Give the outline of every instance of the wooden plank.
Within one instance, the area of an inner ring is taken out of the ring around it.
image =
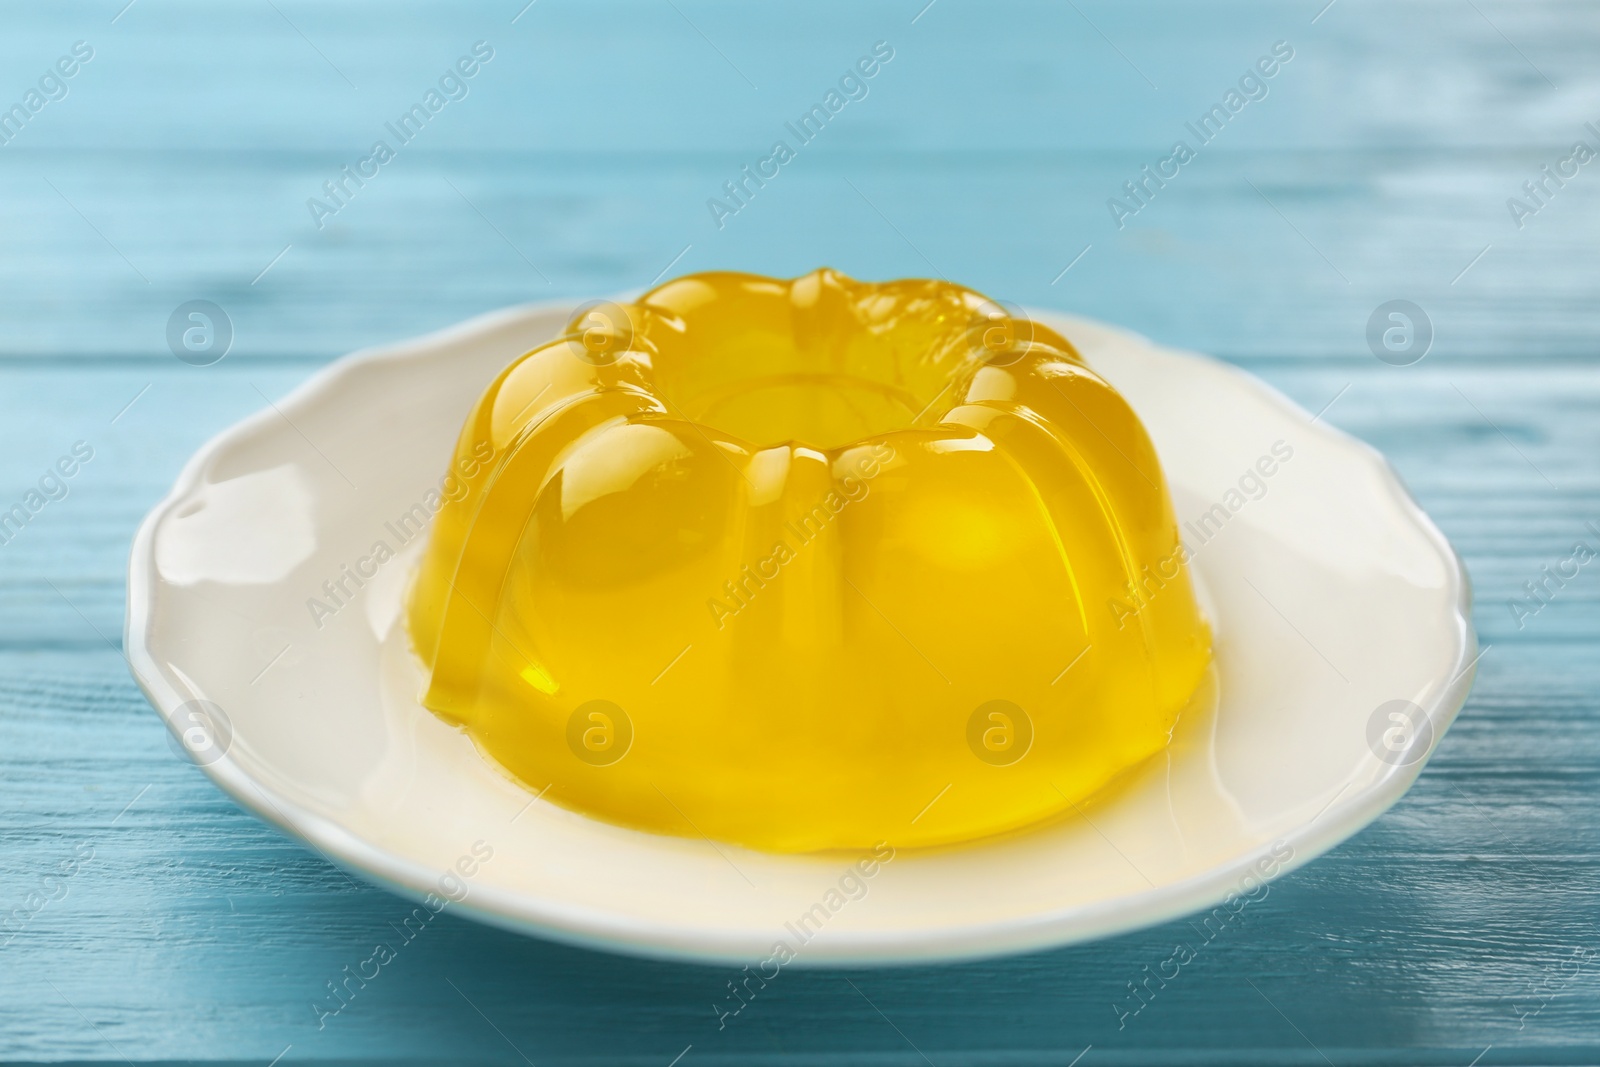
[[[1436,319],[1440,357],[1593,356],[1597,313],[1586,282],[1600,261],[1594,231],[1600,182],[1576,179],[1519,231],[1504,203],[1600,116],[1580,94],[1555,94],[1494,27],[1502,25],[1558,84],[1579,81],[1600,30],[1580,6],[1491,6],[1496,24],[1444,2],[1381,7],[1347,2],[1314,24],[1262,3],[1201,10],[1166,4],[1159,19],[1095,11],[1103,30],[1128,34],[1163,90],[1154,91],[1069,9],[1016,8],[1030,32],[1007,36],[1005,63],[974,62],[960,50],[989,20],[947,3],[916,23],[831,6],[802,21],[709,8],[723,50],[763,73],[756,93],[671,8],[624,6],[603,17],[607,49],[628,59],[603,79],[584,76],[590,17],[547,5],[512,25],[483,5],[374,32],[366,9],[290,10],[305,39],[272,13],[215,15],[193,7],[145,5],[103,31],[97,60],[0,155],[0,230],[9,236],[0,271],[0,354],[30,358],[165,358],[165,321],[180,302],[204,296],[229,310],[241,357],[329,356],[525,299],[644,286],[689,245],[676,270],[733,267],[794,274],[826,262],[869,278],[943,271],[1013,301],[1063,303],[1171,340],[1233,355],[1363,356],[1366,318],[1385,299],[1413,298]],[[501,49],[462,99],[319,231],[305,204],[472,40],[488,35]],[[869,94],[720,230],[704,205],[876,38],[901,42]],[[1124,229],[1114,227],[1105,204],[1277,38],[1299,44],[1268,97],[1251,106]],[[5,45],[18,70],[44,65],[80,31],[32,14]],[[570,101],[574,83],[596,95],[581,106],[522,106],[524,101]],[[122,108],[118,85],[139,85],[139,107]],[[1060,283],[1050,282],[1088,244],[1094,248]],[[1427,64],[1407,56],[1414,40],[1430,41]],[[211,39],[254,41],[249,47],[205,48]],[[1457,283],[1456,276],[1488,245],[1493,249]]]
[[[562,948],[443,916],[320,1032],[311,1006],[345,964],[363,957],[409,909],[387,893],[358,884],[235,808],[172,750],[113,652],[0,652],[0,851],[7,888],[27,886],[85,842],[94,856],[5,948],[7,985],[29,991],[27,1009],[0,1000],[0,1025],[10,1056],[104,1058],[107,1047],[43,982],[52,981],[120,1046],[201,1058],[220,1048],[268,1060],[290,1042],[308,1058],[499,1055],[497,1036],[443,979],[449,978],[534,1061],[635,1056],[665,1062],[686,1044],[735,1059],[779,1048],[795,1052],[898,1051],[899,1039],[844,981],[848,976],[935,1062],[977,1062],[944,1053],[979,1047],[1018,1053],[1017,1062],[1064,1062],[1088,1043],[1150,1062],[1194,1062],[1182,1048],[1205,1034],[1200,1053],[1236,1048],[1311,1063],[1307,1048],[1243,978],[1248,976],[1336,1062],[1353,1062],[1387,1046],[1450,1049],[1528,1043],[1560,1056],[1591,1045],[1600,1023],[1593,970],[1588,968],[1520,1032],[1517,1010],[1530,1011],[1547,967],[1594,942],[1600,826],[1574,818],[1573,803],[1600,778],[1600,739],[1592,729],[1598,668],[1557,645],[1490,652],[1475,697],[1415,790],[1370,830],[1277,885],[1119,1032],[1111,1005],[1194,931],[1183,921],[1116,939],[1013,960],[852,974],[787,972],[723,1032],[709,1006],[723,995],[728,969],[650,963]],[[832,1020],[825,1030],[804,1025],[822,1012]]]
[[[1540,579],[1540,568],[1565,557],[1579,538],[1600,549],[1600,538],[1583,523],[1600,521],[1600,475],[1591,458],[1600,452],[1600,372],[1559,363],[1535,367],[1451,366],[1444,360],[1395,369],[1371,360],[1310,368],[1268,361],[1254,368],[1313,413],[1335,399],[1323,417],[1381,448],[1466,559],[1478,599],[1477,622],[1486,643],[1519,639],[1535,621],[1542,639],[1593,639],[1600,631],[1595,606],[1600,587],[1584,572],[1520,629],[1505,601],[1524,596],[1523,583]],[[115,643],[120,637],[127,544],[136,525],[168,488],[188,455],[215,432],[285,394],[310,368],[226,361],[208,368],[155,364],[83,372],[30,367],[0,368],[0,390],[17,401],[0,429],[0,502],[13,503],[78,440],[91,443],[96,455],[71,482],[67,498],[50,504],[11,542],[0,547],[0,590],[16,610],[0,617],[0,645],[101,644],[96,628]],[[135,405],[110,423],[135,395]]]

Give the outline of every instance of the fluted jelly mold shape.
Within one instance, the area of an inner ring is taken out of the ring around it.
[[[1014,829],[1067,810],[1161,748],[1210,661],[1210,635],[1198,608],[1159,461],[1135,413],[1059,334],[953,283],[917,280],[862,284],[825,268],[790,281],[720,271],[673,279],[625,305],[585,305],[561,337],[514,360],[486,390],[462,429],[422,563],[407,599],[408,632],[428,676],[423,703],[469,732],[480,748],[525,785],[572,810],[631,827],[783,852],[949,844]]]

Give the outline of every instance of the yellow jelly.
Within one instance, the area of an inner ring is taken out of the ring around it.
[[[780,851],[939,845],[994,834],[1059,814],[1165,746],[1211,655],[1158,460],[1137,416],[1059,335],[952,283],[914,280],[868,285],[824,269],[790,281],[728,272],[668,281],[630,304],[583,307],[561,337],[515,360],[486,390],[459,436],[447,493],[408,603],[409,633],[429,678],[423,700],[523,783],[568,808],[626,826]]]

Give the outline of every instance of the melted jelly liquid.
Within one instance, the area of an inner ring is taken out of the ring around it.
[[[1211,656],[1160,466],[1137,416],[1062,337],[966,289],[932,280],[865,284],[824,269],[791,281],[724,272],[671,280],[628,305],[582,308],[562,337],[515,360],[486,390],[458,438],[445,496],[407,606],[410,636],[429,678],[423,700],[520,781],[557,804],[628,827],[785,851],[943,845],[1011,830],[1062,812],[1163,747]]]

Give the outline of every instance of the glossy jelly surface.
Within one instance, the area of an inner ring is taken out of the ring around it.
[[[581,307],[563,336],[515,360],[485,391],[460,435],[429,544],[407,601],[409,633],[428,676],[423,700],[527,787],[572,810],[635,828],[785,852],[949,844],[1014,829],[1067,810],[1161,748],[1210,661],[1210,634],[1198,610],[1159,460],[1133,411],[1061,336],[965,288],[928,280],[865,284],[822,269],[791,281],[731,273],[696,274],[665,283],[629,304]]]

